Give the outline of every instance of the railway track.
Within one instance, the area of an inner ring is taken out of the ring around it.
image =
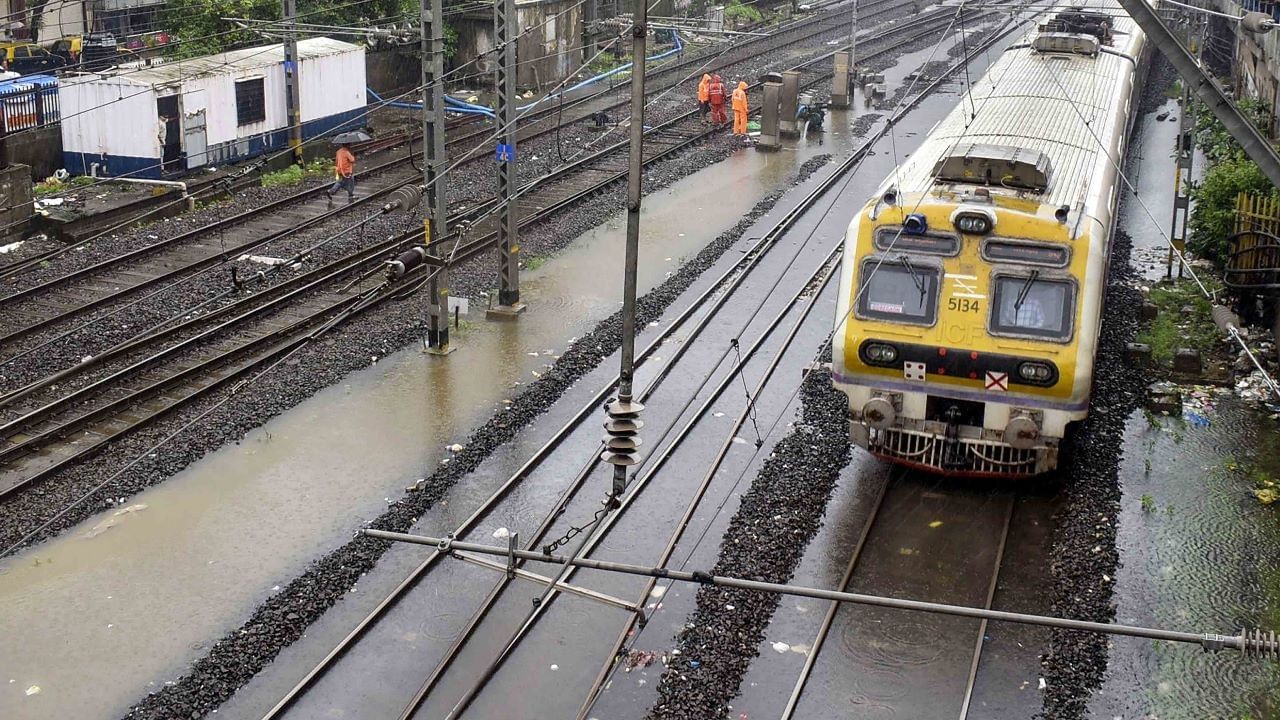
[[[219,390],[295,348],[320,324],[344,313],[352,298],[336,289],[345,277],[418,239],[412,231],[372,245],[318,269],[288,279],[266,291],[242,298],[213,312],[125,342],[76,365],[0,396],[0,409],[7,418],[0,427],[0,498],[32,485],[101,450],[106,444],[165,416],[181,406]],[[595,194],[626,177],[625,140],[562,167],[523,187],[521,226],[530,225]],[[646,163],[652,163],[677,153],[719,130],[703,126],[695,109],[658,125],[646,134]],[[868,59],[940,31],[953,13],[947,9],[909,26],[887,29],[865,42]],[[492,249],[494,237],[481,222],[469,238],[455,237],[454,262],[463,262]],[[75,381],[108,364],[112,367],[101,379]],[[831,52],[800,65],[810,69],[826,61]],[[464,217],[473,218],[486,207],[476,206]]]
[[[518,142],[526,142],[555,132],[558,127],[580,122],[597,112],[615,110],[625,107],[627,99],[610,100],[606,97],[619,89],[610,87],[558,103],[551,103],[526,115],[518,132]],[[766,39],[753,38],[737,49],[746,51],[729,53],[717,67],[729,66],[842,29],[839,13],[822,13],[778,28]],[[93,271],[99,272],[151,253],[161,251],[203,235],[240,225],[260,216],[268,216],[293,203],[311,204],[324,189],[312,188],[271,204],[184,234],[180,237],[142,248],[121,258],[94,266]],[[489,159],[492,128],[484,127],[471,132],[450,136],[448,144],[454,162],[472,162]],[[708,62],[704,55],[661,65],[650,74],[660,81],[649,94],[660,94],[685,81],[682,73]],[[69,252],[71,248],[64,248],[0,267],[0,279],[12,283],[23,271],[51,261]],[[18,291],[0,299],[0,308],[83,277],[84,273],[76,272]],[[902,0],[872,0],[859,3],[867,21],[902,7]],[[382,148],[410,142],[414,137],[412,132],[372,141]],[[369,175],[408,163],[407,154],[361,175]],[[16,334],[4,339],[11,341],[36,330],[24,328],[21,335]],[[407,177],[393,187],[380,189],[390,191],[414,179]]]
[[[660,526],[673,525],[669,494],[688,499],[684,511],[674,523],[675,528],[660,556],[659,565],[665,564],[680,541],[682,533],[707,494],[750,414],[750,404],[742,408],[726,435],[717,430],[710,431],[720,439],[714,459],[692,465],[709,468],[700,483],[680,482],[680,489],[654,484],[660,470],[668,461],[689,468],[690,435],[707,432],[707,423],[701,422],[730,385],[741,381],[744,366],[759,374],[758,393],[795,341],[811,310],[827,288],[837,251],[828,247],[817,253],[818,244],[801,242],[790,260],[774,260],[769,273],[780,272],[763,296],[774,300],[776,313],[766,322],[753,315],[738,329],[739,314],[749,312],[752,303],[736,295],[740,284],[749,277],[758,294],[762,279],[754,275],[753,265],[767,256],[769,250],[865,154],[884,133],[879,133],[764,235],[737,263],[730,267],[672,321],[663,323],[662,330],[638,356],[644,374],[646,361],[672,337],[683,337],[672,358],[666,359],[638,397],[642,403],[649,399],[682,362],[682,355],[700,342],[726,300],[740,313],[732,320],[721,320],[721,334],[733,333],[735,340],[741,336],[742,360],[722,372],[729,353],[728,344],[718,358],[701,361],[712,369],[684,401],[667,398],[660,407],[681,409],[653,426],[663,428],[655,445],[656,454],[642,465],[618,511],[607,516],[596,529],[583,534],[586,538],[576,552],[613,551],[608,541],[643,533],[610,533],[618,519],[646,515],[640,504],[656,500],[665,503]],[[557,590],[546,590],[534,604],[535,610],[525,614],[511,581],[470,578],[466,581],[439,568],[447,552],[435,549],[285,696],[265,715],[268,720],[294,714],[308,716],[322,711],[341,694],[336,688],[361,681],[354,664],[367,664],[371,656],[365,651],[355,653],[362,661],[348,666],[343,658],[367,641],[381,647],[373,632],[383,621],[398,626],[390,617],[428,575],[450,586],[452,596],[471,593],[481,599],[468,621],[432,637],[450,637],[448,644],[430,657],[436,668],[407,698],[399,717],[435,717],[464,709],[477,696],[479,684],[472,682],[475,677],[503,679],[502,660],[520,664],[520,670],[507,670],[506,678],[529,676],[530,651],[518,646],[525,637],[559,637],[556,633],[537,624],[550,613]],[[488,520],[505,515],[499,508],[520,488],[534,481],[542,464],[569,438],[578,436],[585,420],[595,415],[617,378],[592,395],[563,426],[449,535],[458,538],[475,537]],[[575,671],[566,676],[571,686],[577,686],[595,666],[595,680],[583,697],[575,696],[576,717],[587,717],[592,703],[615,666],[618,648],[627,638],[635,618],[633,610],[643,607],[652,585],[640,589],[636,599],[598,587],[599,577],[586,594],[624,611],[625,619],[619,629],[616,612],[604,626],[620,630],[614,647],[582,650],[586,665],[574,659]],[[566,519],[589,515],[598,488],[607,487],[607,481],[598,476],[598,447],[583,456],[589,459],[564,486],[531,537],[521,537],[521,545],[537,549],[550,538],[569,539],[576,533]],[[821,259],[812,273],[791,273],[782,291],[779,284],[804,253]],[[555,580],[571,595],[582,596],[583,588],[564,585],[572,578],[567,574]],[[567,622],[599,627],[601,622],[574,614]],[[547,716],[575,716],[562,703]],[[486,716],[496,708],[476,705],[475,716]],[[780,325],[789,318],[794,324],[779,340]],[[696,311],[703,315],[692,328],[685,328]],[[652,531],[655,517],[650,509],[645,527]],[[770,359],[764,362],[755,354],[763,348]],[[399,707],[379,706],[381,712],[394,713]],[[419,666],[425,659],[417,656],[408,666]],[[418,611],[415,628],[425,629]],[[563,631],[566,618],[560,615],[556,622]],[[928,87],[921,98],[937,87],[941,81]],[[680,375],[688,383],[689,372],[681,370]],[[757,315],[765,303],[758,297]],[[511,629],[517,632],[508,640],[503,640]],[[702,311],[712,298],[720,299]],[[762,283],[769,285],[768,273]]]
[[[987,621],[967,621],[864,606],[851,606],[829,603],[779,720],[812,717],[831,707],[858,707],[859,717],[968,718],[988,633]],[[1017,500],[1013,493],[964,490],[917,475],[902,474],[884,484],[855,545],[838,590],[992,608]],[[913,692],[920,687],[930,687],[929,693]]]

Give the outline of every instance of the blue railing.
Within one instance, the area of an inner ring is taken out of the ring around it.
[[[60,115],[57,78],[47,75],[31,75],[0,82],[0,127],[7,133],[57,124],[60,120]]]

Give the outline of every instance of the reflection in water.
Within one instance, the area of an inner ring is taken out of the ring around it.
[[[1197,427],[1178,418],[1149,420],[1140,412],[1129,420],[1121,476],[1124,491],[1118,539],[1123,566],[1116,580],[1117,620],[1190,631],[1232,633],[1245,626],[1280,631],[1280,528],[1275,509],[1262,506],[1250,495],[1256,476],[1280,477],[1280,435],[1273,422],[1225,395],[1213,413],[1210,427]],[[1208,654],[1191,647],[1116,639],[1110,676],[1096,705],[1107,718],[1122,710],[1147,711],[1162,719],[1274,717],[1280,712],[1280,667],[1227,652]]]
[[[178,676],[209,642],[241,624],[254,607],[316,557],[345,541],[363,520],[374,516],[490,413],[577,337],[617,309],[622,287],[606,273],[619,272],[625,225],[620,216],[575,240],[572,250],[523,275],[522,294],[530,308],[515,322],[486,322],[478,309],[457,334],[456,352],[445,358],[428,357],[411,348],[383,359],[247,435],[240,444],[223,448],[168,481],[52,540],[0,564],[0,719],[118,716],[144,692]],[[806,159],[828,148],[807,145],[773,154],[745,151],[646,198],[639,277],[641,291],[649,289],[748,210]]]

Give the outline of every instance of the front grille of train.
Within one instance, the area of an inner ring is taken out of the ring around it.
[[[1033,449],[1021,450],[1002,443],[978,439],[960,438],[948,463],[946,443],[943,437],[897,428],[882,430],[870,429],[869,451],[911,463],[928,466],[943,472],[962,472],[1007,475],[1029,475],[1035,472],[1037,464],[1037,451]]]

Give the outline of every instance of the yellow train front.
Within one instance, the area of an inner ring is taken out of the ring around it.
[[[848,226],[833,346],[832,381],[848,396],[852,441],[889,460],[947,474],[1022,478],[1055,469],[1062,439],[1087,414],[1124,145],[1136,107],[1144,37],[1111,0],[1087,8],[1064,8],[1002,55],[908,160],[896,169]]]

